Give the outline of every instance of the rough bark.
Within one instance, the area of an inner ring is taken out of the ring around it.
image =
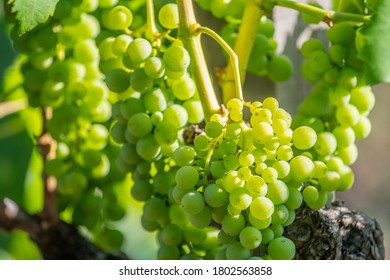
[[[286,236],[295,242],[297,249],[296,259],[313,260],[381,260],[385,258],[383,233],[378,222],[374,219],[361,212],[350,209],[340,201],[336,201],[317,211],[304,207],[297,212],[296,221],[286,228]]]

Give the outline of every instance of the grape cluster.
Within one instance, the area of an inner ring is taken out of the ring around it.
[[[48,22],[21,36],[16,35],[18,24],[14,26],[16,48],[25,56],[21,68],[24,79],[23,87],[27,94],[30,106],[45,108],[48,113],[46,128],[56,143],[55,157],[47,162],[45,166],[46,174],[56,176],[59,199],[59,210],[68,222],[85,227],[90,231],[96,243],[109,250],[117,249],[122,245],[123,237],[121,233],[109,226],[109,222],[121,219],[125,214],[125,207],[119,203],[113,187],[116,182],[123,180],[124,176],[111,167],[116,165],[113,159],[119,151],[109,140],[109,122],[111,115],[110,93],[99,67],[99,50],[95,42],[101,31],[99,10],[111,1],[86,0],[78,1],[64,0],[59,2],[53,16]]]
[[[119,155],[116,160],[116,167],[124,173],[131,173],[132,182],[131,193],[133,198],[144,203],[141,223],[146,231],[157,232],[159,245],[157,259],[175,259],[212,258],[211,251],[218,247],[217,230],[211,227],[202,229],[192,226],[182,208],[174,201],[173,192],[178,164],[188,164],[194,160],[195,152],[191,147],[185,145],[186,139],[182,136],[192,125],[202,123],[204,117],[195,84],[189,72],[190,56],[179,39],[172,39],[178,26],[178,13],[176,4],[169,3],[161,7],[158,13],[158,17],[161,29],[152,37],[147,38],[146,31],[132,37],[122,30],[111,31],[100,41],[99,48],[101,58],[100,66],[106,78],[106,82],[111,92],[115,93],[120,99],[113,105],[113,116],[115,120],[111,128],[111,135],[114,141],[121,146]],[[160,34],[170,33],[169,40]],[[179,152],[181,159],[176,158]],[[108,22],[112,17],[106,17]]]
[[[174,200],[181,205],[193,226],[203,228],[216,223],[220,229],[218,240],[222,246],[220,251],[214,256],[218,259],[244,259],[253,258],[292,259],[295,255],[295,246],[292,241],[283,236],[284,228],[295,220],[295,211],[303,204],[302,187],[324,175],[324,165],[303,154],[295,156],[296,149],[308,152],[316,143],[318,134],[309,126],[301,126],[293,130],[290,126],[293,119],[284,109],[280,108],[276,99],[270,97],[261,102],[246,103],[238,99],[232,99],[228,102],[226,115],[213,115],[202,133],[195,138],[193,149],[187,146],[177,149],[174,153],[174,158],[180,167],[175,174],[176,185],[172,192]],[[249,125],[243,120],[244,109],[248,107],[251,114]],[[325,200],[329,199],[326,193]]]
[[[303,44],[301,51],[305,59],[301,66],[301,73],[306,80],[315,83],[310,93],[304,100],[298,110],[298,114],[293,121],[293,125],[307,125],[316,131],[318,138],[310,153],[310,157],[315,160],[319,160],[325,163],[327,170],[314,186],[308,186],[303,192],[305,202],[314,208],[322,207],[323,203],[315,206],[311,204],[313,197],[317,198],[322,191],[344,191],[352,187],[354,176],[350,166],[357,160],[358,154],[356,140],[366,138],[371,130],[371,124],[368,116],[375,103],[375,98],[370,86],[365,83],[363,65],[357,55],[355,40],[356,27],[346,22],[336,24],[327,31],[326,35],[331,44],[327,51],[324,46],[318,39],[310,39]]]

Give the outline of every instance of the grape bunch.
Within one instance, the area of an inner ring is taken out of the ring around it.
[[[319,180],[316,189],[330,191],[345,191],[353,185],[354,176],[350,166],[357,160],[358,154],[356,140],[366,138],[371,130],[371,123],[368,116],[375,103],[375,98],[371,88],[364,80],[364,67],[358,57],[355,42],[356,27],[346,22],[336,24],[327,31],[326,35],[331,44],[327,51],[322,42],[316,39],[310,39],[303,44],[301,51],[305,59],[301,66],[301,73],[306,80],[315,83],[310,92],[298,109],[298,113],[293,122],[294,125],[306,125],[315,130],[318,135],[317,141],[310,152],[312,158],[324,162],[328,169],[324,177]],[[310,197],[305,200],[310,207]]]
[[[111,135],[114,141],[120,145],[120,153],[116,160],[116,167],[124,173],[130,173],[133,182],[131,193],[133,198],[144,203],[141,223],[145,230],[158,233],[159,248],[157,254],[157,259],[175,259],[212,258],[211,253],[218,246],[216,229],[211,227],[200,229],[191,225],[184,211],[173,199],[173,190],[175,186],[175,175],[178,167],[174,159],[175,152],[179,150],[186,154],[188,164],[194,158],[194,151],[185,145],[185,134],[193,125],[202,123],[204,118],[196,87],[189,71],[190,56],[179,39],[172,39],[178,26],[178,13],[176,4],[171,3],[161,7],[158,13],[159,22],[161,27],[157,34],[147,39],[146,31],[133,32],[138,36],[131,36],[122,30],[112,30],[102,37],[99,46],[101,59],[100,66],[105,76],[105,80],[109,89],[118,96],[118,100],[113,106],[113,117],[115,121],[111,128]],[[116,16],[105,17],[106,21],[115,20]],[[169,32],[170,36],[168,40],[163,34]],[[137,15],[134,9],[131,14]]]
[[[114,157],[119,153],[118,148],[110,142],[109,131],[109,122],[111,115],[110,93],[99,67],[99,51],[95,41],[101,32],[100,19],[97,14],[107,1],[88,0],[78,1],[63,0],[59,2],[53,16],[48,22],[21,36],[17,36],[18,24],[14,25],[15,46],[23,55],[21,69],[24,79],[23,86],[31,106],[45,108],[48,113],[45,128],[56,142],[55,157],[45,163],[45,173],[56,177],[57,183],[59,210],[68,222],[85,227],[90,231],[96,243],[110,250],[120,248],[124,236],[117,230],[112,228],[108,223],[124,218],[126,208],[119,203],[113,185],[122,180],[125,176],[111,167],[115,165]]]
[[[263,258],[276,259],[292,259],[295,255],[295,246],[292,241],[283,236],[284,228],[295,220],[295,212],[303,203],[302,187],[322,177],[327,167],[321,162],[315,161],[305,154],[295,155],[297,148],[307,153],[316,143],[318,134],[309,126],[301,126],[293,130],[290,126],[293,119],[284,109],[280,108],[276,99],[270,97],[261,102],[257,101],[250,103],[234,98],[228,101],[226,115],[214,114],[206,125],[204,131],[194,139],[194,147],[183,146],[174,152],[174,160],[180,167],[176,172],[175,178],[176,184],[172,192],[174,200],[181,205],[193,226],[203,228],[216,223],[220,229],[218,239],[222,247],[214,256],[218,259],[259,259]],[[247,124],[243,117],[246,108],[251,112],[250,120]],[[324,193],[324,204],[329,198],[328,193]]]

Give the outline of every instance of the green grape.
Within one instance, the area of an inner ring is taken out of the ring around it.
[[[199,174],[196,168],[191,166],[185,166],[181,167],[176,171],[175,178],[177,185],[183,189],[188,190],[190,190],[194,188],[198,182],[199,178]]]
[[[141,157],[137,154],[136,147],[136,146],[131,144],[125,143],[121,148],[120,152],[120,156],[127,164],[134,165],[138,163],[141,159]]]
[[[130,84],[129,76],[130,76],[127,72],[122,69],[114,69],[112,70],[106,74],[106,82],[107,86],[111,91],[119,93],[126,91],[129,88]]]
[[[230,193],[229,198],[230,204],[235,208],[239,210],[243,210],[247,209],[250,205],[252,201],[252,197],[246,192],[244,188],[236,188]]]
[[[189,219],[192,225],[198,228],[203,228],[208,227],[212,219],[212,212],[210,208],[206,206],[198,213],[196,214],[191,214],[189,215]]]
[[[315,174],[315,166],[312,160],[305,156],[300,155],[293,158],[290,163],[290,172],[292,176],[293,179],[298,182],[306,182],[312,178]]]
[[[303,201],[303,199],[301,191],[293,187],[289,187],[289,196],[287,200],[284,204],[289,210],[293,210],[297,209],[302,205]]]
[[[337,150],[337,154],[339,158],[340,157],[344,163],[344,164],[348,165],[352,165],[357,160],[358,154],[358,150],[356,144],[351,144],[351,145]]]
[[[148,134],[148,135],[140,139],[139,140],[136,145],[136,149],[138,154],[144,159],[148,161],[152,161],[153,160],[159,156],[161,151],[161,147],[155,139],[152,134]]]
[[[159,22],[164,28],[169,29],[175,29],[178,27],[179,23],[179,15],[177,5],[172,3],[170,3],[165,5],[159,10],[158,17]]]
[[[188,123],[192,124],[196,124],[201,123],[204,119],[204,115],[201,102],[200,101],[196,101],[191,99],[184,102],[182,105],[186,110],[188,115]]]
[[[138,180],[134,182],[134,184],[131,189],[131,194],[133,198],[139,201],[145,201],[149,199],[152,196],[153,192],[153,187],[149,182],[141,180]]]
[[[196,155],[196,153],[194,149],[190,146],[180,146],[175,150],[173,154],[173,158],[177,165],[179,166],[183,166],[192,164]]]
[[[222,179],[222,185],[227,192],[230,193],[236,188],[243,187],[244,185],[244,181],[241,180],[238,176],[238,175],[237,171],[233,170],[229,170]]]
[[[250,256],[250,250],[244,247],[240,242],[236,241],[233,242],[227,245],[226,252],[226,259],[229,260],[241,260],[248,259]]]
[[[336,118],[338,122],[341,126],[348,127],[356,125],[358,123],[360,115],[358,109],[353,105],[349,104],[345,104],[337,108],[336,114]]]
[[[271,80],[275,82],[282,82],[287,80],[291,77],[293,70],[293,66],[291,61],[287,56],[283,55],[274,55],[276,56],[272,57],[268,65],[267,69],[267,73]]]
[[[133,20],[133,15],[129,8],[125,6],[121,5],[118,5],[103,11],[101,19],[102,24],[108,29],[113,31],[117,30],[122,31],[126,30],[132,24]]]
[[[363,139],[367,137],[370,134],[372,126],[370,121],[369,118],[363,115],[361,115],[357,124],[352,127],[354,134],[356,137],[356,139]],[[351,146],[349,145],[344,145],[347,146]]]
[[[334,171],[328,170],[325,175],[320,178],[319,178],[318,182],[319,184],[324,190],[329,191],[334,191],[338,189],[338,188],[341,184],[341,179],[339,174],[335,171]]]
[[[154,136],[157,142],[161,145],[170,145],[174,144],[177,139],[178,135],[178,132],[176,128],[171,126],[173,125],[169,122],[164,120],[161,122],[155,127],[154,132]]]
[[[276,169],[272,167],[267,167],[262,171],[261,175],[266,183],[270,184],[276,181],[278,177],[278,174]]]
[[[271,221],[273,225],[281,225],[285,223],[288,220],[289,216],[289,209],[284,205],[275,205],[275,208],[273,213],[271,217]]]
[[[267,195],[266,193],[267,198],[271,200],[273,204],[277,205],[286,202],[289,196],[289,190],[287,186],[284,182],[280,180],[275,180],[277,181],[268,184],[268,188]]]
[[[308,57],[308,61],[310,69],[314,72],[320,74],[324,73],[327,70],[331,67],[331,64],[328,55],[323,51],[313,51]]]
[[[358,110],[360,114],[367,114],[371,111],[375,104],[375,97],[370,87],[358,87],[351,90],[351,95],[350,104],[354,105]]]
[[[204,198],[207,204],[211,206],[212,207],[220,207],[226,205],[228,201],[228,194],[220,185],[212,183],[207,186],[204,191]]]
[[[196,87],[194,81],[189,77],[186,76],[179,79],[173,81],[172,86],[172,91],[175,97],[180,100],[186,100],[191,98],[195,95],[196,89]]]
[[[158,79],[163,77],[165,73],[165,67],[163,62],[161,58],[157,57],[149,57],[145,62],[144,66],[144,70],[147,76],[148,76],[153,79]]]
[[[138,113],[142,113],[146,111],[145,110],[144,104],[140,99],[134,98],[133,99],[132,97],[125,100],[121,103],[118,103],[118,105],[120,109],[120,116],[127,120],[133,115]]]
[[[151,45],[150,42],[145,39],[141,38],[137,38],[132,41],[128,46],[128,47],[126,51],[129,58],[132,62],[137,64],[145,62],[151,55],[153,50]]]
[[[178,104],[173,104],[168,107],[163,113],[164,116],[164,120],[166,120],[172,124],[175,127],[179,129],[185,126],[188,120],[188,116],[187,112],[184,107]]]
[[[96,45],[94,40],[90,39],[85,39],[87,40],[79,40],[74,46],[73,52],[74,58],[78,61],[85,63],[92,62],[96,60],[99,56],[99,51]]]
[[[346,67],[345,67],[341,69],[339,73],[339,78],[337,83],[339,86],[347,89],[350,90],[356,87],[358,78],[357,77],[357,72],[353,69]]]
[[[210,142],[209,138],[204,134],[199,134],[199,135],[195,137],[194,141],[194,145],[198,150],[203,151],[207,150],[209,146]]]
[[[347,22],[341,22],[336,24],[335,24],[330,28],[327,30],[326,35],[329,41],[334,44],[337,45],[348,46],[354,43],[355,35],[355,30],[353,26],[349,23]]]
[[[292,140],[295,147],[301,150],[305,150],[309,149],[314,146],[317,140],[317,135],[315,131],[310,127],[306,126],[302,126],[297,128],[293,131]]]
[[[270,218],[274,210],[274,206],[273,201],[266,197],[257,197],[252,200],[252,202],[250,206],[250,212],[254,218],[261,220],[266,220],[264,219]]]
[[[277,260],[291,260],[294,258],[296,250],[295,245],[290,239],[283,237],[279,237],[274,239],[268,244],[268,253],[272,259]]]
[[[254,218],[252,214],[250,213],[249,212],[248,219],[250,224],[254,227],[261,230],[267,228],[268,228],[271,223],[271,217],[267,218],[268,219],[261,220]]]
[[[162,217],[163,216],[167,214],[168,210],[163,198],[154,197],[145,201],[145,203],[143,207],[143,214],[146,219],[152,221],[156,221]]]
[[[193,215],[197,214],[201,212],[205,206],[205,201],[203,196],[201,193],[194,191],[190,191],[183,196],[181,200],[181,205],[186,213]]]
[[[219,137],[222,133],[223,128],[221,124],[219,122],[213,121],[211,121],[207,123],[205,127],[205,132],[207,136],[211,138],[215,138]]]
[[[347,190],[352,187],[352,186],[354,182],[354,174],[351,168],[350,167],[345,165],[339,170],[339,174],[341,179],[341,184],[338,188],[337,190],[339,191],[343,191]]]
[[[244,228],[245,224],[245,219],[241,214],[233,215],[227,214],[223,217],[222,222],[222,231],[223,231],[229,236],[235,236],[239,235],[240,231]]]
[[[245,183],[245,188],[251,196],[256,197],[261,196],[265,196],[266,194],[268,189],[267,185],[262,177],[255,175],[253,176],[251,176]]]
[[[172,172],[159,171],[155,176],[154,175],[153,182],[154,192],[159,194],[166,195],[171,187],[173,188],[175,185],[175,178]],[[150,174],[145,174],[148,175]]]
[[[136,91],[141,92],[139,93],[144,93],[149,91],[152,90],[154,84],[153,79],[146,75],[144,69],[142,68],[138,68],[140,69],[137,69],[131,74],[130,79],[130,83],[132,88]]]
[[[223,161],[212,161],[210,165],[210,169],[211,175],[215,178],[222,178],[224,175],[226,171]]]
[[[262,244],[268,244],[273,240],[275,236],[274,237],[274,233],[271,228],[267,227],[268,228],[265,228],[261,230],[262,238]]]
[[[273,36],[275,29],[274,22],[270,19],[265,16],[262,16],[259,23],[258,24],[257,29],[258,33],[262,34],[270,38]]]
[[[242,246],[248,249],[254,249],[261,245],[262,237],[260,230],[254,227],[248,226],[244,228],[243,228],[240,233],[239,235],[239,239]]]
[[[160,260],[176,260],[180,258],[180,253],[179,249],[175,246],[172,246],[163,244],[158,248],[157,255],[157,259]]]
[[[320,161],[315,161],[313,162],[315,167],[315,172],[313,177],[315,178],[319,178],[325,175],[326,172],[328,168],[326,164],[324,162]]]
[[[160,88],[156,88],[151,91],[144,94],[143,96],[143,100],[145,107],[145,109],[152,113],[160,111],[164,111],[167,107],[167,102],[166,98],[164,94]]]
[[[288,162],[287,161],[279,160],[281,161],[276,161],[272,166],[273,170],[274,168],[276,172],[278,177],[276,178],[280,179],[283,179],[287,177],[289,175],[290,171],[290,166]]]
[[[59,184],[59,191],[61,194],[68,195],[72,195],[81,193],[87,188],[88,180],[85,175],[80,172],[76,171],[67,174],[61,184]]]
[[[136,113],[129,118],[128,125],[129,132],[135,136],[136,137],[141,138],[147,135],[152,132],[153,128],[153,125],[150,119],[149,115],[148,115],[144,113]]]
[[[324,156],[329,155],[334,153],[337,147],[337,140],[333,133],[324,131],[318,134],[316,143],[314,146],[315,151],[320,155]]]
[[[164,244],[172,246],[177,246],[181,244],[183,240],[184,236],[182,229],[178,226],[174,224],[169,224],[164,227],[161,231],[160,235],[162,240]]]
[[[337,126],[332,132],[335,137],[337,141],[337,146],[339,147],[343,147],[348,146],[354,143],[355,141],[355,134],[354,130],[350,127]]]
[[[186,49],[178,45],[173,45],[167,49],[163,56],[163,60],[165,65],[168,70],[175,72],[181,72],[186,70],[189,66],[190,62],[190,58],[189,54]]]
[[[339,66],[342,66],[344,62],[344,60],[346,56],[346,48],[341,45],[331,45],[328,51],[329,57],[331,61]]]

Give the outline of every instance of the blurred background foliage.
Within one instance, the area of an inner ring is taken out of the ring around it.
[[[14,50],[8,36],[9,29],[4,21],[3,0],[0,0],[0,197],[10,197],[30,213],[38,212],[42,205],[42,184],[40,176],[42,163],[34,145],[34,138],[40,131],[40,115],[36,109],[26,108],[23,91],[18,88],[22,81],[13,67],[17,54]],[[376,98],[376,106],[370,116],[373,128],[371,134],[368,138],[357,143],[359,150],[359,158],[352,167],[355,172],[355,183],[353,188],[344,193],[337,194],[337,198],[346,202],[349,207],[364,212],[378,221],[384,233],[386,253],[386,259],[390,259],[390,218],[390,207],[388,202],[390,198],[389,180],[390,176],[390,152],[388,148],[390,141],[390,114],[388,110],[390,102],[390,84],[381,84],[374,87]],[[132,200],[129,194],[130,183],[127,178],[117,189],[122,199],[120,203],[127,205],[127,215],[115,227],[124,233],[125,238],[122,249],[131,259],[153,259],[157,248],[154,235],[143,230],[139,220],[142,205]],[[296,67],[293,80],[276,86],[266,79],[248,75],[243,93],[248,100],[261,100],[267,96],[276,96],[285,109],[294,114],[298,103],[305,95],[310,86],[299,78],[299,66]],[[282,10],[276,12],[276,38],[279,44],[279,51],[288,54],[297,64],[301,59],[299,52],[299,42],[305,32],[321,38],[321,30],[315,30],[302,25],[298,15],[289,11],[287,17]],[[0,231],[0,259],[41,259],[40,252],[25,233],[17,231],[11,233]],[[206,55],[211,72],[225,66],[225,57],[220,47],[208,37],[202,40],[207,50]],[[222,26],[222,21],[213,18],[206,12],[197,9],[198,21],[218,31]],[[11,114],[4,113],[8,107],[3,104],[12,100],[17,101],[9,107],[17,106],[16,112]]]

